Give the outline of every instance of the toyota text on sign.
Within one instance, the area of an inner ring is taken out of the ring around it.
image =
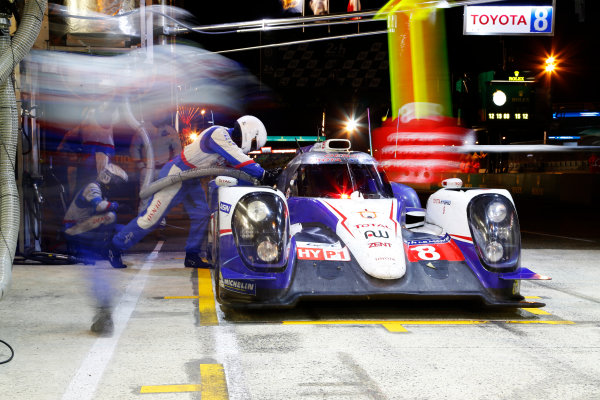
[[[552,6],[466,6],[464,10],[464,34],[496,35],[494,34],[503,35],[511,34],[518,35],[528,35],[543,34],[548,35],[553,33],[553,10]]]

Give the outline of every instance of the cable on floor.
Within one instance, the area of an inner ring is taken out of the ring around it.
[[[14,351],[12,347],[6,342],[0,339],[0,343],[2,343],[8,347],[11,353],[10,357],[7,359],[3,361],[0,361],[0,364],[4,364],[10,362],[14,356]]]

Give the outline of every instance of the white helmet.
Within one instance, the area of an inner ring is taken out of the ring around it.
[[[105,185],[113,184],[117,184],[124,183],[128,181],[128,176],[126,172],[120,167],[115,164],[110,163],[105,166],[103,170],[98,174],[97,181]]]
[[[267,140],[267,133],[264,124],[257,118],[253,116],[247,115],[239,118],[235,124],[232,138],[241,149],[246,154],[252,150],[257,150],[264,146]]]

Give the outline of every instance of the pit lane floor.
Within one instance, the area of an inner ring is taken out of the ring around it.
[[[598,290],[600,242],[595,239],[571,238],[575,245],[550,248],[536,244],[549,238],[535,232],[524,235],[523,265],[554,279],[550,281],[524,282],[520,293],[548,304],[543,309],[487,310],[460,304],[420,303],[301,303],[296,309],[275,311],[225,312],[215,303],[209,271],[183,268],[184,253],[170,251],[169,240],[152,242],[153,252],[125,255],[128,268],[118,271],[102,260],[93,267],[81,265],[15,265],[9,294],[0,302],[0,337],[14,348],[14,359],[0,366],[0,399],[30,400],[39,399],[257,399],[537,399],[541,398],[582,399],[600,398],[600,296]],[[112,337],[98,337],[89,331],[95,307],[89,288],[94,270],[97,278],[113,284],[115,330]],[[0,342],[0,363],[11,355],[9,349]]]

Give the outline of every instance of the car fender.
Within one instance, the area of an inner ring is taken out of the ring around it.
[[[514,202],[511,193],[504,189],[440,189],[434,193],[428,198],[425,217],[426,224],[427,223],[439,226],[451,235],[466,238],[471,238],[467,214],[467,208],[471,200],[478,195],[496,193],[509,199],[514,206]]]
[[[240,199],[247,194],[251,193],[264,192],[273,193],[279,196],[287,205],[287,201],[285,197],[280,191],[267,187],[241,186],[237,186],[233,187],[220,187],[218,190],[218,203],[217,205],[219,214],[218,221],[218,232],[219,236],[226,234],[231,234],[232,218],[235,208],[235,207]]]

